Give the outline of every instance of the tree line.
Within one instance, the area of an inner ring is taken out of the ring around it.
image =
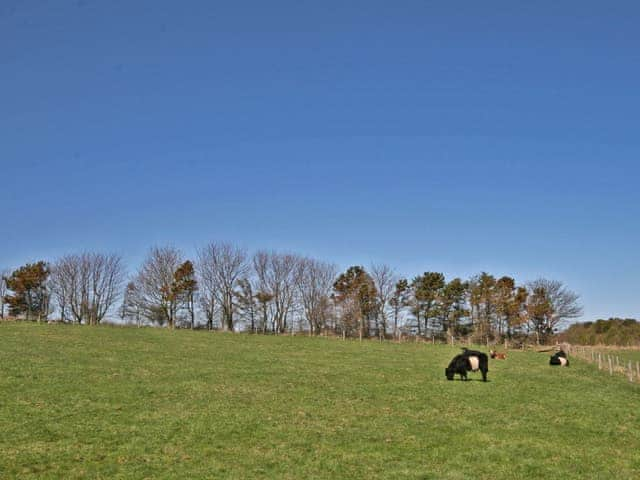
[[[54,317],[61,322],[92,325],[117,318],[127,324],[274,334],[297,333],[365,338],[395,338],[408,335],[443,340],[463,337],[482,341],[532,337],[538,342],[544,342],[565,322],[582,314],[579,297],[561,282],[542,278],[522,285],[509,276],[497,277],[484,272],[467,279],[454,278],[447,280],[441,272],[426,272],[411,279],[400,277],[389,265],[352,266],[340,273],[334,264],[296,254],[262,250],[250,255],[246,250],[228,243],[214,242],[196,250],[195,258],[189,260],[175,247],[152,247],[136,272],[128,277],[123,259],[119,255],[88,252],[64,256],[52,262],[39,261],[3,273],[0,280],[0,317],[4,318],[6,309],[11,316],[38,321]]]
[[[586,345],[604,345],[627,346],[636,346],[640,345],[640,322],[632,318],[610,318],[607,320],[602,319],[574,324],[560,334],[560,340],[575,344]]]

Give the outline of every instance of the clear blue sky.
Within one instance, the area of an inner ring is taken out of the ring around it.
[[[313,255],[345,266],[385,261],[407,276],[431,269],[465,277],[483,270],[524,281],[543,276],[560,279],[582,295],[586,319],[612,315],[640,317],[640,163],[640,5],[636,2],[567,1],[563,2],[341,2],[53,1],[1,0],[0,5],[0,266],[14,267],[25,262],[85,249],[121,252],[133,270],[152,244],[173,244],[190,254],[208,240],[230,240],[251,249],[273,248]]]

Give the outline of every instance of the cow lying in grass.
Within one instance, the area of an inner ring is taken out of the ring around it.
[[[482,374],[483,381],[487,382],[488,362],[488,358],[486,354],[478,351],[469,350],[465,348],[462,354],[456,355],[445,370],[445,375],[448,380],[453,380],[455,374],[459,374],[462,380],[467,380],[467,372],[470,371],[474,372],[480,370]]]
[[[569,366],[569,361],[567,357],[565,352],[561,350],[550,357],[550,359],[549,364],[553,366],[555,365],[564,366]]]
[[[501,359],[505,360],[507,358],[507,354],[494,351],[495,350],[490,350],[490,357],[493,359]]]

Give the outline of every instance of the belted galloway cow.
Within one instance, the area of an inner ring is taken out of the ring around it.
[[[569,361],[565,352],[561,350],[560,350],[550,357],[550,359],[549,364],[553,366],[569,366]]]
[[[467,381],[467,371],[475,372],[479,370],[482,374],[483,381],[487,382],[488,362],[488,357],[485,353],[473,350],[469,350],[463,347],[463,353],[455,356],[451,361],[449,365],[445,370],[445,375],[448,380],[454,380],[455,374],[459,374],[461,379]]]

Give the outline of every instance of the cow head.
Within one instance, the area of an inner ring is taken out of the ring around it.
[[[455,370],[453,367],[449,366],[450,367],[445,368],[445,373],[447,380],[454,380]]]

